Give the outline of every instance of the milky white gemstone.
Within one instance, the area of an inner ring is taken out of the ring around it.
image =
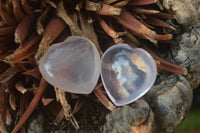
[[[151,87],[155,81],[157,74],[156,64],[154,60],[150,54],[144,50],[140,48],[133,49],[126,44],[117,44],[106,50],[101,60],[101,76],[104,86],[105,89],[109,97],[113,102],[115,105],[120,106],[128,104],[138,99],[144,95]]]
[[[86,38],[84,37],[76,36],[72,36],[67,38],[64,42],[59,43],[51,45],[49,48],[42,58],[40,59],[39,64],[39,68],[42,75],[48,82],[54,86],[67,92],[82,94],[87,94],[91,92],[94,88],[96,84],[99,77],[100,67],[100,57],[98,52],[96,48],[92,42]]]

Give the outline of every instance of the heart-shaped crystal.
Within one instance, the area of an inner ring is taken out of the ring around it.
[[[126,44],[117,44],[106,50],[101,60],[101,77],[106,91],[109,97],[113,102],[115,105],[120,106],[131,103],[132,102],[138,99],[144,95],[151,87],[155,81],[157,75],[157,71],[156,64],[154,60],[150,54],[144,50],[140,48],[133,49]]]
[[[51,46],[49,48],[42,58],[40,59],[39,64],[39,68],[42,75],[48,82],[54,86],[67,92],[69,92],[81,94],[87,94],[91,92],[94,88],[96,84],[99,77],[100,67],[100,57],[98,52],[96,48],[92,42],[84,37],[76,36],[72,36],[67,38],[64,42],[58,43]]]

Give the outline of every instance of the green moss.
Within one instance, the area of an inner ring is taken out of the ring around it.
[[[175,130],[181,131],[179,130],[199,130],[200,128],[200,108],[196,109],[198,108],[194,109],[192,109],[186,117],[182,124]]]

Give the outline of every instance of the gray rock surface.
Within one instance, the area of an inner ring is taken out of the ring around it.
[[[145,98],[149,104],[154,113],[154,117],[157,129],[157,132],[161,133],[170,132],[171,132],[178,127],[178,126],[182,121],[190,109],[192,102],[193,94],[189,84],[185,78],[183,76],[174,74],[165,73],[161,73],[157,80],[156,84],[155,84],[145,96]]]
[[[169,55],[169,59],[172,63],[183,66],[187,68],[189,72],[189,75],[185,77],[189,80],[191,86],[193,89],[198,87],[200,82],[200,60],[199,62],[200,56],[200,26],[193,26],[186,32],[176,38],[177,42],[177,45],[173,45],[172,48],[172,49]]]
[[[37,114],[37,115],[32,117],[29,122],[28,129],[28,133],[44,133],[45,132],[44,129],[44,116],[41,114]]]
[[[200,7],[199,9],[200,1],[198,0],[163,0],[163,5],[167,10],[172,12],[174,13],[179,24],[183,25],[183,26],[187,27],[194,24],[198,23],[198,21],[200,18],[200,16],[198,15],[200,12]]]
[[[140,99],[133,103],[128,106],[123,106],[125,107],[118,108],[112,112],[108,114],[106,118],[106,122],[102,128],[101,127],[101,132],[106,133],[130,133],[134,132],[143,133],[153,133],[155,125],[154,127],[154,115],[150,108],[148,104],[144,99]]]

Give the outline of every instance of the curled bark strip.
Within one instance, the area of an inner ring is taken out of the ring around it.
[[[150,25],[145,22],[142,22],[142,24],[151,29],[155,29],[156,28]]]
[[[32,20],[34,16],[33,12],[33,9],[26,0],[21,0],[21,4],[23,9],[28,16],[29,16]]]
[[[24,75],[27,75],[35,77],[35,78],[40,79],[41,77],[39,70],[39,68],[37,67],[33,68],[33,69],[23,72]]]
[[[109,101],[107,97],[106,97],[104,92],[100,86],[102,86],[102,84],[101,84],[95,88],[93,92],[94,92],[95,95],[98,99],[105,107],[111,111],[113,111],[116,107]]]
[[[78,99],[80,97],[78,95],[71,93],[71,98],[74,99]]]
[[[159,0],[132,0],[127,4],[132,5],[137,5],[135,6],[142,5],[146,5],[153,4],[157,4],[162,11],[163,9],[163,7]]]
[[[44,0],[45,2],[54,8],[57,8],[56,4],[49,0]]]
[[[42,98],[42,102],[44,106],[46,106],[53,101],[55,100],[51,98]]]
[[[15,29],[15,26],[7,26],[9,27],[4,27],[0,28],[0,36],[2,36],[9,35],[13,33]]]
[[[142,13],[147,14],[156,14],[161,12],[156,10],[151,10],[138,7],[135,7],[133,8],[134,12],[139,13],[141,13],[144,14]]]
[[[120,35],[110,27],[106,24],[106,23],[102,18],[98,16],[97,18],[100,25],[107,34],[111,37],[112,37],[116,44],[117,43],[122,43],[123,41],[123,39],[118,37],[120,36]]]
[[[174,28],[174,27],[163,21],[153,17],[147,17],[149,18],[145,21],[148,23],[154,26],[158,26],[165,27],[169,28],[175,31],[177,30]]]
[[[23,94],[25,94],[27,91],[26,87],[25,89],[24,86],[20,83],[16,83],[15,86],[16,89]]]
[[[41,36],[35,36],[35,37],[31,39],[25,47],[17,49],[14,54],[11,55],[5,58],[6,61],[11,64],[19,62],[29,57],[30,56],[35,54],[37,50],[38,46],[37,44],[38,44],[41,39]]]
[[[173,39],[173,35],[171,34],[161,35],[157,34],[155,38],[157,40],[172,40]]]
[[[158,70],[162,70],[161,69],[166,71],[179,74],[186,75],[188,74],[188,72],[186,68],[184,67],[179,66],[174,64],[172,64],[166,61],[159,57],[155,54],[149,49],[147,48],[148,47],[140,43],[141,44],[140,46],[150,53],[152,55],[156,62]],[[130,43],[133,45],[129,45],[134,48],[137,47],[134,43]],[[131,35],[127,36],[130,40],[134,42],[134,39],[132,40],[133,39],[129,36]],[[137,43],[139,41],[136,41],[136,45]]]
[[[29,17],[27,16],[23,18],[23,19],[19,24],[16,29],[15,34],[15,42],[20,44],[21,49],[23,46],[23,44],[28,35],[30,29],[31,23],[31,21]]]
[[[63,1],[61,0],[59,4],[58,3],[57,16],[58,16],[69,26],[72,31],[73,32],[74,32],[79,35],[83,34],[82,33],[82,32],[76,23],[72,21],[72,20],[69,16],[64,8]]]
[[[150,29],[148,28],[144,25],[138,20],[127,11],[125,10],[124,10],[122,11],[120,16],[115,16],[119,22],[121,24],[132,31],[134,35],[135,35],[142,38],[147,39],[154,43],[155,44],[158,42],[155,39],[156,33]]]
[[[120,0],[103,0],[103,3],[108,4],[110,4],[118,2]]]
[[[129,1],[130,0],[122,0],[124,1],[120,1],[111,5],[115,6],[113,7],[120,7],[121,8],[127,5]]]
[[[123,9],[116,7],[112,6],[102,3],[102,6],[101,10],[98,10],[97,13],[101,15],[110,15],[108,16],[112,15],[110,16],[115,15],[120,15],[121,14],[121,10]]]
[[[172,45],[176,43],[174,40],[159,40],[159,42],[161,42],[163,44],[172,44]]]
[[[12,133],[17,133],[18,131],[23,125],[29,117],[37,105],[41,98],[44,92],[47,85],[47,83],[45,79],[43,78],[41,78],[40,84],[38,90],[36,94],[32,100],[28,107],[23,115],[20,120],[12,131]]]
[[[37,52],[35,56],[35,59],[38,64],[39,59],[43,56],[43,55],[48,48],[51,43],[59,36],[66,27],[65,23],[60,19],[58,18],[52,18],[46,28],[42,39],[39,45],[38,51]]]
[[[9,103],[12,109],[15,110],[16,110],[16,98],[14,93],[10,93],[9,98]]]
[[[9,68],[5,71],[5,72],[0,75],[0,82],[4,82],[4,80],[7,80],[11,78],[18,72],[22,71],[21,67],[17,65],[14,66]]]
[[[31,2],[37,2],[41,0],[39,0],[28,0]]]
[[[6,0],[5,9],[6,7],[6,12],[10,15],[12,16],[13,15],[12,8],[12,0]]]
[[[36,9],[32,12],[37,13],[42,13],[44,11],[41,9]]]
[[[72,115],[75,115],[80,109],[83,105],[85,103],[80,99],[79,98],[76,102],[76,103],[72,112]]]
[[[62,108],[56,117],[55,121],[54,119],[54,124],[57,125],[61,122],[65,115],[64,114],[64,109]]]
[[[5,114],[6,110],[8,107],[7,108],[8,95],[5,91],[1,84],[0,85],[0,131],[3,133],[7,133],[7,132],[4,126],[5,118]]]
[[[188,74],[186,73],[188,73],[186,68],[172,64],[161,59],[160,61],[159,59],[160,63],[158,64],[156,64],[160,66],[160,69],[162,69],[166,71],[179,74],[186,75]]]
[[[175,19],[176,18],[175,15],[171,14],[163,13],[161,12],[154,15],[161,17],[160,18],[172,19]]]
[[[10,42],[10,39],[13,37],[9,35],[7,36],[3,36],[1,37],[0,35],[0,45],[6,43]]]
[[[19,22],[23,19],[24,15],[23,11],[22,10],[20,5],[17,0],[13,0],[12,2],[13,6],[13,12],[15,17],[18,22]]]
[[[135,36],[133,36],[129,31],[128,33],[127,31],[126,36],[133,42],[129,44],[128,42],[129,45],[133,44],[135,44],[130,47],[135,48],[136,48],[140,46],[141,46],[141,44]]]
[[[154,4],[159,0],[130,0],[129,5],[145,5]]]
[[[0,20],[0,28],[2,28],[6,26],[6,24],[1,18]]]
[[[15,25],[16,23],[14,19],[5,12],[2,8],[2,1],[0,1],[0,15],[2,19],[6,24],[11,25]]]
[[[156,61],[157,59],[157,66],[159,66],[159,69],[162,69],[166,71],[175,73],[185,75],[189,74],[188,73],[187,69],[184,67],[178,66],[174,64],[172,64],[162,59],[155,54],[145,46],[144,49],[148,51],[153,57]]]
[[[51,8],[52,7],[47,7],[46,9],[38,19],[36,25],[37,32],[40,36],[41,35],[44,33],[44,29],[43,24],[46,18],[47,18],[47,14],[48,14]]]
[[[0,54],[7,52],[9,49],[10,48],[6,45],[8,44],[1,44],[0,47]]]

